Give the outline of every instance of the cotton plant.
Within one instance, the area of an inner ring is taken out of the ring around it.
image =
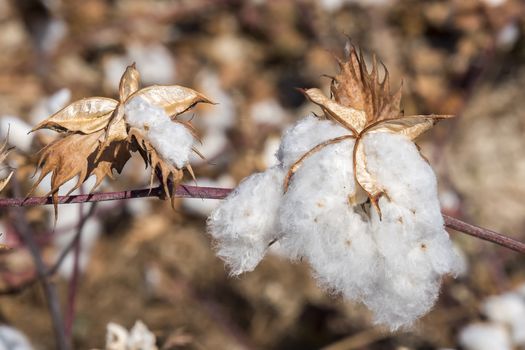
[[[229,267],[232,275],[237,275],[254,269],[274,242],[278,241],[281,249],[293,260],[305,259],[309,262],[319,283],[329,291],[366,305],[372,312],[376,323],[389,326],[392,330],[408,326],[431,309],[438,296],[442,277],[460,272],[462,265],[445,230],[438,199],[436,177],[429,164],[419,152],[414,140],[438,121],[451,116],[431,115],[403,116],[400,110],[401,89],[391,94],[387,70],[383,79],[379,79],[378,64],[374,58],[370,73],[361,54],[350,44],[346,51],[346,61],[339,61],[340,73],[334,77],[331,86],[331,98],[326,98],[319,88],[304,90],[305,96],[323,110],[324,116],[309,116],[299,121],[284,133],[277,156],[279,163],[263,172],[247,177],[208,218],[208,229],[216,243],[216,251]]]
[[[102,97],[85,98],[72,103],[38,124],[32,131],[43,129],[52,129],[65,135],[41,149],[38,165],[42,170],[31,191],[32,193],[47,175],[51,173],[51,189],[48,195],[52,195],[56,210],[59,187],[77,176],[77,184],[71,188],[70,193],[76,190],[92,175],[97,178],[91,191],[97,188],[106,177],[113,178],[113,169],[120,173],[131,156],[131,151],[138,151],[146,163],[151,166],[151,183],[156,174],[162,184],[166,195],[170,198],[170,191],[181,181],[184,168],[193,176],[193,172],[188,160],[191,153],[196,150],[194,144],[198,136],[190,123],[177,117],[198,103],[211,103],[206,97],[198,92],[188,88],[176,85],[155,85],[140,89],[140,75],[134,64],[128,67],[121,78],[119,90],[119,100]]]

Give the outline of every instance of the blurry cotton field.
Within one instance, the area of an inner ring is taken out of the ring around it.
[[[525,127],[523,90],[525,79],[525,4],[518,0],[419,1],[269,0],[86,0],[82,1],[0,0],[0,349],[95,349],[118,350],[192,349],[281,349],[510,350],[525,349],[525,256],[519,252],[449,229],[451,217],[525,242]]]

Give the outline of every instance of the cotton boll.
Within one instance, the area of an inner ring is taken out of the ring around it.
[[[491,297],[485,300],[482,307],[482,312],[492,321],[507,325],[511,328],[511,333],[512,339],[515,344],[525,344],[525,300],[517,294],[513,293],[507,293],[505,294]]]
[[[16,329],[12,327],[5,325],[0,325],[0,350],[32,350],[33,348],[30,343],[26,336]]]
[[[156,338],[154,334],[148,329],[144,323],[140,321],[136,321],[134,325],[130,331],[128,340],[127,349],[132,350],[157,350],[156,344]]]
[[[307,258],[313,269],[316,277],[324,287],[337,293],[342,293],[349,298],[359,300],[374,287],[377,273],[381,270],[374,242],[369,232],[368,225],[358,208],[353,208],[349,205],[348,196],[355,193],[355,182],[353,176],[352,156],[353,140],[349,140],[329,146],[307,158],[293,177],[279,209],[279,228],[285,234],[279,242],[292,259]]]
[[[164,160],[170,163],[178,169],[182,169],[188,162],[194,142],[193,134],[183,125],[172,121],[162,108],[153,105],[149,103],[141,97],[135,97],[128,102],[125,108],[127,121],[130,125],[139,129],[145,134],[147,139]]]
[[[321,120],[313,115],[302,119],[285,131],[283,135],[280,147],[277,154],[277,158],[285,167],[289,167],[303,155],[314,147],[323,142],[330,139],[349,134],[349,131],[338,125],[328,120]]]
[[[126,329],[120,325],[111,322],[107,324],[106,329],[106,343],[105,350],[126,350],[127,348],[128,333]]]
[[[21,119],[17,117],[13,116],[0,116],[0,139],[4,140],[8,138],[9,145],[16,147],[20,151],[28,153],[30,150],[33,138],[33,134],[28,133],[32,130],[31,126]]]
[[[244,180],[240,184],[219,206],[210,216],[208,220],[208,230],[217,243],[217,255],[222,258],[231,269],[231,274],[236,275],[253,270],[264,256],[269,244],[279,236],[276,227],[276,215],[280,199],[282,195],[282,186],[285,170],[277,166],[266,170],[265,172],[252,175]]]
[[[462,329],[459,335],[459,343],[468,350],[512,350],[512,347],[510,337],[505,327],[497,324],[487,323],[474,323],[476,324],[471,324]]]

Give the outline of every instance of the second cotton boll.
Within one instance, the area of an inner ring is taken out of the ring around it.
[[[172,122],[170,118],[162,108],[153,105],[149,103],[141,97],[136,97],[131,99],[126,105],[125,109],[127,122],[132,126],[137,128],[142,131],[148,140],[159,153],[163,159],[179,169],[183,168],[188,162],[194,142],[194,138],[190,131],[182,124]]]
[[[251,271],[263,257],[265,249],[277,237],[281,246],[292,260],[305,258],[310,264],[319,283],[326,289],[367,305],[373,313],[376,323],[388,325],[392,329],[410,325],[432,307],[438,295],[443,274],[459,272],[461,264],[444,229],[438,201],[435,175],[412,142],[403,136],[389,133],[370,134],[364,137],[369,172],[375,177],[386,193],[379,201],[382,217],[366,203],[367,196],[357,196],[362,201],[351,205],[350,197],[363,190],[354,181],[352,157],[355,141],[350,139],[325,147],[307,157],[291,178],[289,188],[284,192],[284,176],[292,164],[303,154],[317,144],[344,134],[344,129],[330,121],[307,117],[285,132],[278,154],[281,164],[262,173],[250,176],[212,214],[208,222],[211,235],[216,239],[221,257],[232,267],[232,275]],[[262,215],[257,221],[241,214],[247,211]]]

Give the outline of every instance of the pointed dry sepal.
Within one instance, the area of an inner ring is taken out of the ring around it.
[[[378,203],[379,198],[386,193],[374,176],[368,172],[366,158],[366,151],[362,141],[366,134],[385,132],[402,135],[413,141],[440,120],[454,117],[450,115],[425,115],[403,116],[400,109],[401,95],[401,89],[391,94],[388,72],[385,67],[385,77],[380,81],[377,59],[373,55],[371,72],[366,66],[362,51],[358,53],[353,45],[347,44],[347,61],[338,60],[340,68],[340,73],[332,78],[331,93],[334,99],[327,98],[319,89],[310,89],[303,91],[308,99],[321,107],[327,119],[333,120],[348,130],[356,139],[353,152],[354,175],[357,186],[356,193],[348,198],[351,205],[356,205],[362,200],[361,195],[364,190],[371,203],[381,217],[381,213]],[[293,165],[285,179],[285,191],[291,177],[306,157],[324,146],[330,140],[315,147],[304,155]]]
[[[80,132],[86,134],[90,134],[105,128],[108,124],[114,110],[118,106],[118,101],[110,98],[100,97],[92,97],[76,101],[70,104],[61,110],[40,123],[30,132],[45,128],[61,132]]]
[[[365,133],[389,132],[403,135],[407,137],[411,140],[414,140],[422,134],[433,127],[438,121],[445,119],[453,118],[453,115],[415,115],[413,116],[406,116],[398,118],[383,120],[376,123],[366,128]]]
[[[121,78],[119,86],[119,96],[122,103],[126,101],[129,97],[139,89],[140,85],[140,74],[136,67],[135,62],[133,64],[127,67],[126,70]]]
[[[364,112],[350,107],[345,107],[326,97],[322,92],[322,91],[316,88],[305,90],[303,92],[308,99],[322,108],[327,117],[351,131],[356,137],[364,128],[367,121],[366,116]]]
[[[169,162],[164,160],[162,157],[145,137],[139,129],[135,128],[131,128],[129,132],[130,142],[142,156],[147,166],[151,166],[150,184],[150,188],[152,187],[155,176],[161,181],[165,195],[171,199],[172,206],[174,206],[174,198],[172,195],[175,189],[182,180],[183,176],[183,170],[175,167]],[[193,171],[190,166],[188,169],[193,176]]]
[[[192,89],[175,85],[166,86],[160,85],[154,85],[140,90],[134,93],[130,98],[131,99],[135,97],[140,97],[151,104],[163,108],[169,116],[174,117],[186,111],[199,103],[213,103],[204,95]]]
[[[0,164],[2,164],[5,160],[10,150],[10,148],[8,148],[8,144],[7,137],[6,139],[0,148]],[[0,191],[2,191],[6,186],[10,180],[13,174],[12,170],[6,177],[0,180]]]

